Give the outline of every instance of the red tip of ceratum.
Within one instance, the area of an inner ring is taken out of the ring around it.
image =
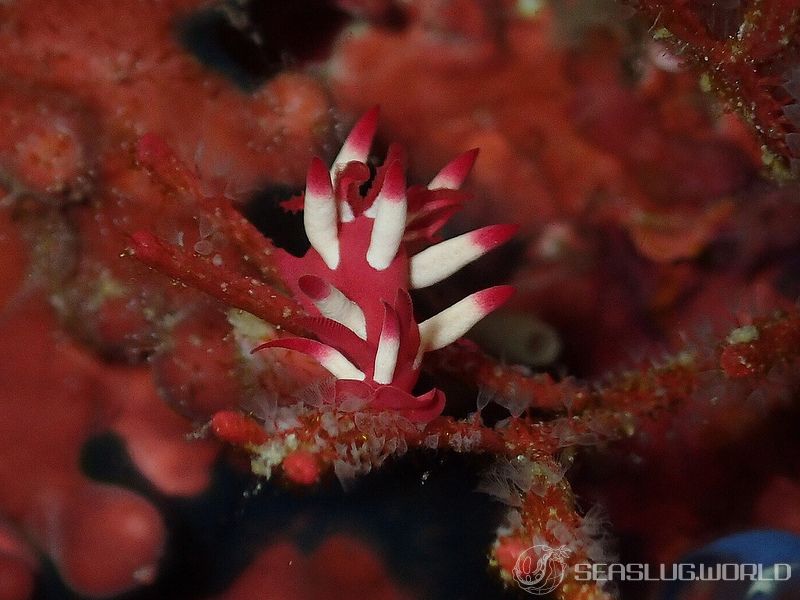
[[[315,340],[304,338],[290,337],[273,340],[263,343],[251,350],[251,354],[264,349],[273,348],[280,348],[299,352],[308,355],[322,363],[323,361],[336,351],[332,348]]]
[[[380,107],[375,105],[360,117],[353,127],[347,139],[346,143],[351,145],[352,149],[361,153],[366,153],[368,152],[377,129],[378,122],[380,111]]]
[[[331,293],[331,287],[326,281],[319,277],[312,275],[304,275],[299,279],[298,284],[302,292],[313,301],[316,302],[326,299]]]
[[[520,229],[519,225],[513,224],[498,224],[484,227],[475,231],[471,234],[471,241],[482,249],[487,251],[505,243],[515,235]]]
[[[483,312],[487,314],[495,310],[507,302],[515,292],[515,287],[508,285],[502,285],[483,290],[474,294],[473,299]]]
[[[457,189],[463,184],[470,172],[477,158],[479,152],[479,148],[474,148],[465,152],[458,156],[445,166],[436,176],[429,186],[432,189]]]
[[[406,196],[406,182],[404,169],[402,163],[398,160],[394,160],[388,167],[383,183],[380,194],[381,198],[390,202],[400,202],[404,200]]]
[[[479,154],[479,148],[473,148],[464,152],[453,160],[450,164],[450,171],[454,177],[460,178],[462,183],[469,174],[475,163]]]
[[[393,340],[399,340],[400,334],[399,320],[396,311],[387,303],[383,301],[384,309],[384,316],[381,334],[381,339]]]
[[[324,162],[317,157],[313,157],[309,166],[306,183],[306,195],[312,195],[317,198],[324,198],[333,196],[332,185],[328,168]]]

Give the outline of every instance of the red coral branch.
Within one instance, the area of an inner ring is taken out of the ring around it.
[[[227,305],[245,310],[292,333],[299,333],[303,331],[293,320],[305,314],[300,306],[275,288],[255,278],[242,276],[223,267],[210,264],[205,260],[163,242],[148,232],[138,231],[131,238],[133,255],[142,262],[185,284],[207,293]]]
[[[198,175],[190,170],[159,137],[153,134],[146,134],[137,142],[137,159],[145,166],[167,187],[166,193],[178,193],[187,194],[194,199],[202,210],[217,217],[225,224],[225,228],[231,239],[238,244],[243,260],[254,265],[266,282],[284,288],[274,256],[275,249],[270,240],[262,235],[233,205],[229,199],[203,193]]]
[[[425,365],[434,374],[455,377],[461,381],[498,394],[500,399],[511,397],[521,399],[524,409],[551,410],[560,413],[580,414],[586,411],[609,411],[609,415],[642,415],[689,401],[698,389],[701,373],[721,369],[727,377],[747,382],[754,388],[763,383],[765,376],[781,366],[794,363],[800,355],[800,310],[756,319],[751,325],[735,329],[724,342],[713,348],[689,348],[657,365],[629,371],[613,377],[612,382],[600,386],[582,384],[571,379],[556,381],[547,374],[529,375],[519,368],[501,364],[467,341],[454,344],[428,356]]]
[[[505,397],[521,398],[526,407],[539,409],[561,411],[571,383],[567,381],[557,382],[547,373],[529,375],[524,368],[500,363],[486,354],[474,344],[468,341],[460,341],[431,354],[427,355],[423,364],[424,368],[435,375],[455,377],[464,382],[473,385],[494,395]],[[575,392],[576,408],[582,406],[582,398],[576,385]]]
[[[720,364],[728,377],[739,379],[760,380],[774,368],[786,364],[790,364],[800,356],[800,311],[784,315],[779,315],[770,319],[760,319],[749,325],[735,330],[729,336],[720,356]]]

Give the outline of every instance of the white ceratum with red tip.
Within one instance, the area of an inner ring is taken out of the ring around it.
[[[358,120],[329,170],[319,158],[311,160],[304,197],[304,225],[311,247],[300,259],[280,250],[278,261],[284,278],[310,316],[301,322],[317,339],[285,338],[269,341],[254,349],[281,348],[302,352],[314,358],[337,379],[328,402],[337,403],[349,399],[363,402],[367,409],[398,411],[413,421],[425,423],[442,413],[445,394],[435,389],[416,397],[411,393],[418,378],[422,355],[450,344],[465,334],[477,321],[506,302],[514,290],[509,286],[498,286],[476,292],[421,323],[416,322],[408,290],[432,286],[512,237],[518,228],[513,225],[493,225],[434,244],[409,257],[408,245],[434,241],[439,230],[469,196],[459,190],[477,158],[477,150],[467,151],[446,165],[427,186],[406,187],[404,152],[398,144],[390,147],[385,161],[373,177],[366,162],[377,125],[377,106]]]

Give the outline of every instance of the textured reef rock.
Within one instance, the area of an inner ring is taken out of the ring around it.
[[[798,185],[768,181],[761,172],[789,179],[797,157],[797,7],[793,2],[635,3],[644,21],[606,2],[416,1],[341,1],[278,9],[268,2],[14,0],[0,4],[0,273],[0,598],[137,596],[245,598],[268,592],[287,598],[351,597],[354,589],[376,598],[440,597],[450,586],[425,579],[460,543],[435,545],[443,526],[403,503],[412,491],[435,485],[457,455],[502,514],[480,520],[475,509],[452,527],[472,533],[482,574],[488,553],[492,582],[513,588],[515,561],[532,545],[567,546],[566,565],[608,559],[614,537],[624,560],[673,561],[717,537],[758,526],[800,532],[793,500],[800,494],[796,430],[800,364]],[[417,527],[425,562],[413,577],[380,535],[343,526],[323,518],[340,483],[363,515],[405,516],[387,538]],[[612,597],[614,591],[576,580],[569,568],[555,595],[565,600]],[[390,503],[358,486],[394,476]],[[230,480],[253,471],[262,494],[242,494]],[[228,494],[276,513],[259,519],[226,498]],[[445,495],[448,513],[458,513],[470,491]],[[208,503],[223,506],[198,526],[191,521]],[[417,462],[429,464],[411,486],[403,476]],[[745,118],[723,115],[710,89]],[[220,555],[228,560],[222,572],[205,576]]]
[[[725,99],[728,106],[739,113],[759,135],[765,164],[778,176],[786,176],[787,167],[796,177],[800,152],[800,116],[797,103],[799,93],[797,61],[800,42],[800,26],[797,2],[777,0],[715,4],[685,4],[676,2],[636,1],[630,3],[647,18],[654,21],[654,36],[680,51],[683,59],[701,74],[701,82],[706,88],[713,89]]]

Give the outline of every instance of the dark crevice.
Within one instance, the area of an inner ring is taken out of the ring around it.
[[[289,199],[299,191],[283,186],[273,186],[256,193],[249,203],[244,208],[242,213],[264,236],[269,238],[277,246],[296,256],[303,256],[310,246],[303,227],[303,214],[301,210],[295,213],[286,211],[280,204]]]
[[[309,62],[325,59],[337,34],[349,21],[349,16],[331,3],[315,0],[296,0],[291,2],[253,1],[244,4],[226,3],[194,14],[179,26],[179,37],[183,45],[206,65],[224,74],[244,90],[254,90],[266,81],[288,67],[300,67]]]

